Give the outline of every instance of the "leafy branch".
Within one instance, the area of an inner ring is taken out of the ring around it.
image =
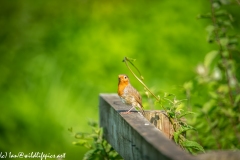
[[[85,154],[83,160],[94,160],[98,159],[109,160],[113,159],[118,160],[122,159],[121,157],[113,148],[103,137],[102,129],[97,126],[99,125],[95,122],[89,122],[89,127],[90,125],[92,129],[92,133],[88,133],[76,132],[78,133],[73,132],[73,129],[71,128],[68,129],[71,134],[78,140],[72,143],[75,145],[80,146],[87,148],[88,150]]]

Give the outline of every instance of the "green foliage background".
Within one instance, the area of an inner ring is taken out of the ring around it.
[[[138,67],[145,77],[145,83],[163,91],[177,91],[184,82],[194,77],[195,66],[202,61],[205,54],[214,47],[206,44],[205,22],[197,20],[197,14],[207,12],[210,7],[207,1],[196,1],[184,0],[180,2],[170,1],[124,1],[94,0],[90,1],[84,0],[73,0],[69,1],[57,0],[48,1],[16,0],[12,1],[2,0],[0,4],[0,103],[1,110],[0,123],[0,151],[10,151],[14,153],[23,152],[27,153],[35,151],[55,154],[66,153],[67,159],[78,159],[83,156],[85,150],[72,145],[73,140],[67,130],[71,126],[75,130],[86,131],[90,130],[87,124],[88,119],[98,120],[98,93],[116,93],[117,87],[117,75],[123,73],[130,74],[122,60],[126,56],[136,58]],[[142,89],[140,84],[132,78],[132,84],[140,90]]]

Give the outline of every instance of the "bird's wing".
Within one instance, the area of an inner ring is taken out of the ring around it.
[[[132,94],[137,102],[139,103],[141,107],[143,107],[142,104],[142,100],[141,96],[137,90],[131,86],[132,90],[131,88]]]

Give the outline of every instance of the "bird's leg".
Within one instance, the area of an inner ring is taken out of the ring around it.
[[[132,109],[135,108],[134,106],[126,112],[121,112],[124,114],[129,114]]]

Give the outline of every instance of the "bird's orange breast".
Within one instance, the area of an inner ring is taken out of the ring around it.
[[[121,96],[124,94],[124,90],[127,85],[128,85],[128,81],[120,81],[118,85],[118,95]]]

